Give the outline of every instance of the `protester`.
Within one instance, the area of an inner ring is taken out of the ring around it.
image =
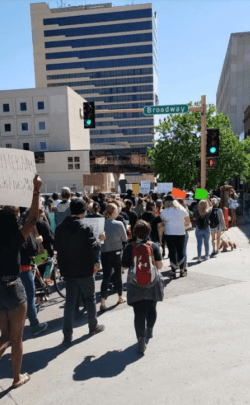
[[[57,207],[58,205],[61,201],[59,198],[59,197],[58,193],[54,192],[52,195],[53,203],[54,207]]]
[[[219,204],[219,202],[217,198],[212,198],[211,201],[213,208],[210,217],[210,224],[212,240],[213,251],[212,254],[216,256],[219,252],[220,245],[221,241],[221,233],[224,229],[225,231],[226,226],[222,210],[218,208]],[[214,249],[216,245],[217,249]]]
[[[138,216],[136,212],[132,211],[132,204],[133,204],[131,200],[126,200],[125,203],[125,207],[121,210],[124,212],[128,215],[129,219],[129,223],[131,227],[131,231],[133,232],[133,229],[137,220],[138,220]]]
[[[18,228],[18,224],[16,220],[10,212],[2,210],[0,212],[0,222],[1,226],[0,241],[0,253],[1,257],[0,268],[0,328],[1,332],[0,343],[0,358],[11,342],[11,353],[14,379],[12,387],[17,388],[29,381],[30,377],[28,373],[21,374],[21,370],[23,350],[23,342],[22,344],[23,331],[27,309],[27,299],[24,287],[20,278],[20,249],[24,242],[28,237],[38,217],[39,197],[42,182],[38,175],[35,175],[33,182],[34,189],[32,202],[28,218],[21,229]]]
[[[55,221],[57,227],[66,217],[67,217],[71,215],[70,209],[70,205],[71,193],[69,188],[67,187],[63,187],[61,191],[62,201],[57,206],[57,208],[55,212]]]
[[[231,225],[232,227],[236,226],[237,221],[236,212],[236,208],[237,208],[239,204],[237,202],[238,196],[234,189],[230,190],[229,210],[229,215],[231,218]]]
[[[156,217],[155,210],[156,212],[156,205],[154,201],[148,201],[146,205],[146,211],[140,216],[140,220],[141,219],[151,224],[151,223]]]
[[[187,245],[189,238],[189,233],[190,229],[185,229],[185,239],[183,248],[184,260],[184,275],[188,274],[187,273],[188,262],[187,253]],[[182,207],[186,210],[188,215],[187,214],[188,218],[190,214],[189,211],[188,206],[186,205],[184,200],[181,198],[177,198],[177,200]],[[190,223],[191,225],[191,222]]]
[[[106,198],[104,194],[103,193],[99,193],[98,197],[99,201],[98,201],[100,205],[100,214],[104,215],[103,214],[107,205],[106,201],[105,200]]]
[[[209,253],[209,241],[211,232],[209,219],[212,211],[212,205],[208,198],[207,200],[200,200],[199,204],[198,205],[198,209],[194,211],[194,215],[196,222],[195,221],[196,230],[195,232],[197,240],[198,259],[198,263],[202,262],[201,261],[202,242],[204,238],[205,252],[205,259],[207,260],[210,258]]]
[[[135,198],[132,190],[130,189],[128,190],[127,191],[127,196],[124,198],[129,200],[132,201],[133,206],[135,206]]]
[[[144,202],[142,198],[140,197],[139,197],[135,208],[134,209],[134,210],[138,216],[138,218],[140,217],[145,210],[144,207]]]
[[[160,216],[165,222],[164,238],[166,241],[169,251],[170,262],[171,268],[171,272],[170,279],[176,279],[177,260],[180,267],[180,276],[183,277],[187,275],[187,273],[184,268],[184,254],[183,254],[185,239],[185,233],[184,218],[187,217],[187,211],[176,201],[172,195],[168,195],[165,199],[165,208],[162,212]]]
[[[161,199],[157,199],[156,202],[156,209],[155,214],[159,216],[161,214],[162,210],[162,208],[163,204]]]
[[[142,220],[138,220],[134,228],[133,233],[136,239],[135,244],[128,244],[123,253],[122,264],[125,267],[129,267],[128,282],[127,293],[128,305],[133,306],[134,312],[134,322],[135,330],[138,341],[139,351],[143,354],[146,348],[146,339],[149,339],[153,337],[153,328],[155,324],[157,315],[156,310],[157,301],[163,301],[164,291],[162,279],[160,277],[156,277],[155,281],[150,287],[138,284],[137,272],[134,276],[134,262],[133,258],[136,257],[136,252],[138,247],[143,245],[147,247],[151,250],[151,259],[158,269],[161,269],[163,265],[161,254],[158,245],[147,241],[151,228],[148,222]]]
[[[93,202],[91,212],[86,215],[86,218],[102,218],[103,216],[100,212],[101,208],[99,203],[97,202]]]
[[[96,309],[95,283],[93,273],[95,269],[99,269],[98,256],[101,244],[100,240],[105,240],[105,233],[99,236],[99,240],[94,239],[92,227],[85,224],[82,220],[84,217],[87,206],[83,199],[76,199],[71,201],[70,206],[71,216],[66,217],[60,225],[56,228],[55,237],[55,247],[57,252],[58,264],[62,275],[65,279],[66,287],[66,300],[64,314],[63,332],[64,336],[63,344],[67,346],[71,345],[73,333],[73,325],[76,302],[79,291],[83,292],[86,302],[86,306],[88,317],[89,332],[91,336],[97,333],[101,332],[105,329],[103,325],[98,325]]]
[[[122,223],[115,220],[118,215],[118,207],[114,204],[108,204],[106,208],[104,213],[105,217],[105,226],[104,230],[106,235],[105,243],[101,245],[101,258],[103,274],[103,280],[101,286],[101,300],[100,311],[106,311],[105,301],[107,298],[107,292],[111,275],[112,269],[113,267],[115,275],[118,294],[118,300],[117,305],[125,302],[127,300],[122,297],[122,283],[121,258],[123,246],[123,242],[127,242],[127,237],[125,229]]]

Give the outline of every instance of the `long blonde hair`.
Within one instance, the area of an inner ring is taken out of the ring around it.
[[[208,213],[209,209],[208,211],[208,205],[206,200],[200,200],[199,204],[198,205],[198,211],[200,215],[200,216],[204,216]]]
[[[180,203],[176,200],[172,200],[174,201],[166,201],[165,204],[165,208],[169,208],[172,207],[178,210],[185,210],[185,208],[179,204]]]

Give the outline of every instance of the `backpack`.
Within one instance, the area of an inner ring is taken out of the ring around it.
[[[152,242],[140,243],[133,242],[132,258],[133,262],[133,272],[136,278],[137,284],[140,286],[147,286],[153,282],[156,276],[156,270],[155,263],[152,246]]]
[[[210,227],[212,228],[216,228],[219,223],[219,220],[217,212],[218,212],[218,208],[213,208],[212,212],[210,216]]]
[[[209,225],[209,221],[207,215],[202,217],[199,214],[198,221],[198,229],[206,229]]]

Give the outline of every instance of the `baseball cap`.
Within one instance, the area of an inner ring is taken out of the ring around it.
[[[70,210],[72,215],[78,215],[84,213],[86,211],[87,205],[83,199],[73,199],[70,204]]]

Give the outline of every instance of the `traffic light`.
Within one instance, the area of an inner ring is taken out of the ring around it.
[[[94,102],[85,102],[83,103],[84,115],[84,128],[95,128],[95,106]]]
[[[217,168],[218,164],[218,159],[216,158],[208,158],[207,161],[207,169],[212,169]]]
[[[208,129],[207,132],[207,137],[206,152],[206,156],[209,157],[218,157],[219,155],[219,130],[217,129]]]

